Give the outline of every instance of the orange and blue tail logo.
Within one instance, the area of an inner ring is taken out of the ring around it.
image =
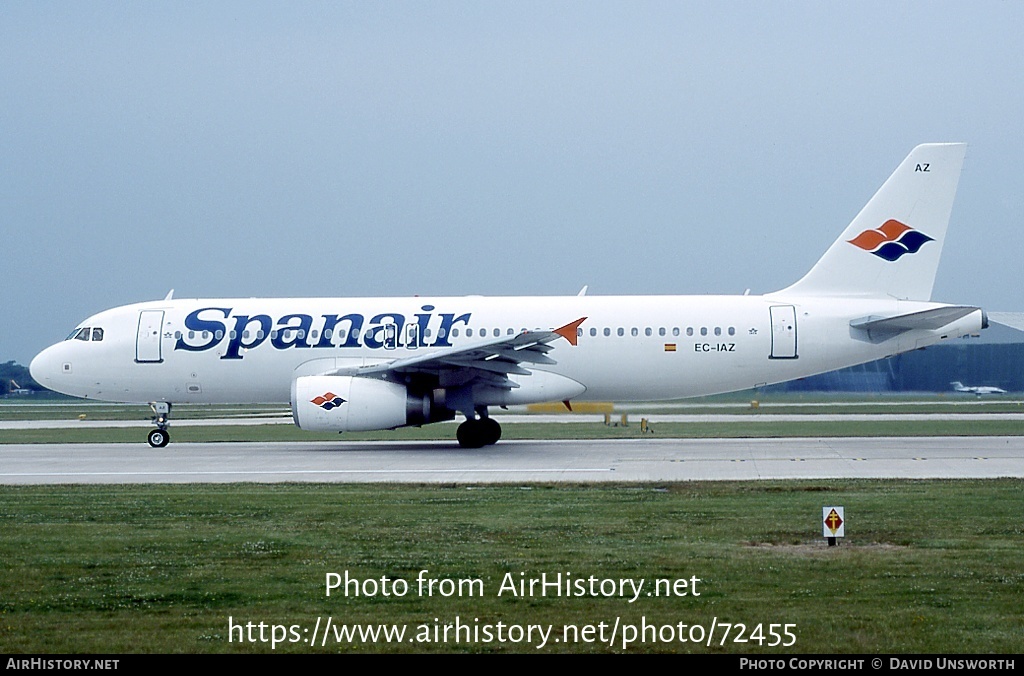
[[[326,392],[326,393],[311,400],[312,403],[328,411],[329,411],[340,406],[347,401],[331,392]]]
[[[848,242],[861,249],[891,262],[895,261],[905,254],[916,254],[924,244],[934,239],[896,220],[890,219],[879,228],[864,231]]]

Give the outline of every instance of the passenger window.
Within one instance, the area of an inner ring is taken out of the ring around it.
[[[648,337],[652,336],[652,329],[648,327],[649,328],[645,328],[645,336],[649,336]]]
[[[659,335],[659,336],[664,337],[666,334],[666,330],[664,327],[660,327],[658,331]]]
[[[466,331],[466,336],[468,337],[472,337],[473,335],[473,329],[469,328],[467,328]]]
[[[686,331],[686,335],[689,336],[693,336],[693,334],[694,332],[692,327],[687,327]]]
[[[583,335],[583,329],[578,327],[577,330],[577,336],[579,337]]]
[[[732,336],[735,335],[735,328],[733,327],[729,327],[728,330],[728,335]]]
[[[455,328],[451,329],[451,336],[454,337],[458,337],[460,333],[459,329],[458,328]],[[471,336],[471,333],[466,334]]]
[[[432,335],[431,333],[431,329],[428,328],[423,331],[423,335],[426,339]]]
[[[494,328],[493,331],[493,336],[495,337],[499,337],[500,335],[500,329],[496,328]]]
[[[617,330],[617,335],[621,337],[624,336],[624,328],[620,327]]]
[[[591,328],[590,331],[590,336],[595,337],[597,334],[597,329],[595,328]]]
[[[219,329],[215,331],[214,335],[216,340],[221,340],[223,337],[223,331]]]
[[[714,332],[715,336],[720,336],[721,334],[721,328],[719,327],[715,327]]]
[[[707,336],[708,332],[707,328],[705,327],[701,327],[700,331],[700,335],[703,336]]]
[[[611,335],[611,331],[610,328],[604,328],[603,332],[606,337],[610,336]]]
[[[634,326],[631,330],[631,336],[636,337],[639,335],[639,330],[635,327]]]
[[[672,335],[676,337],[680,336],[680,329],[677,327],[673,327],[672,331]]]
[[[96,342],[103,340],[104,332],[103,328],[93,328],[92,333],[92,341]]]

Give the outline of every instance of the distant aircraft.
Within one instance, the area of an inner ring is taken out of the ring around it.
[[[986,394],[1005,394],[1007,390],[992,386],[965,386],[959,381],[952,381],[951,384],[956,392],[972,393],[980,396]]]
[[[50,389],[89,399],[152,404],[156,415],[148,440],[154,448],[167,445],[171,403],[290,403],[295,424],[305,430],[342,431],[392,429],[466,417],[456,430],[460,446],[476,448],[498,442],[502,429],[489,413],[493,407],[542,402],[666,400],[754,388],[867,362],[976,332],[988,324],[981,308],[929,302],[965,152],[964,144],[924,144],[914,149],[807,274],[788,288],[761,296],[649,296],[463,297],[223,299],[165,299],[106,310],[83,321],[65,340],[44,350],[30,363],[32,377]],[[784,230],[769,232],[785,257]]]
[[[22,388],[14,379],[10,379],[9,384],[8,395],[24,395],[31,394],[31,390],[26,388]]]

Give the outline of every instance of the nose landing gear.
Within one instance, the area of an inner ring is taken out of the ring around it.
[[[150,446],[156,448],[163,448],[170,442],[170,436],[168,430],[171,405],[169,402],[150,402],[150,407],[154,413],[153,422],[158,428],[150,431],[147,438]]]

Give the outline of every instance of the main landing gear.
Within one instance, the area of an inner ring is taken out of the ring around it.
[[[477,411],[479,418],[468,417],[457,429],[457,439],[462,448],[479,448],[496,443],[501,438],[501,428],[498,422],[488,417],[486,408]]]
[[[153,423],[158,427],[148,433],[148,442],[151,447],[158,448],[163,448],[170,442],[170,436],[168,430],[171,405],[169,402],[151,402],[150,406],[154,413]]]

